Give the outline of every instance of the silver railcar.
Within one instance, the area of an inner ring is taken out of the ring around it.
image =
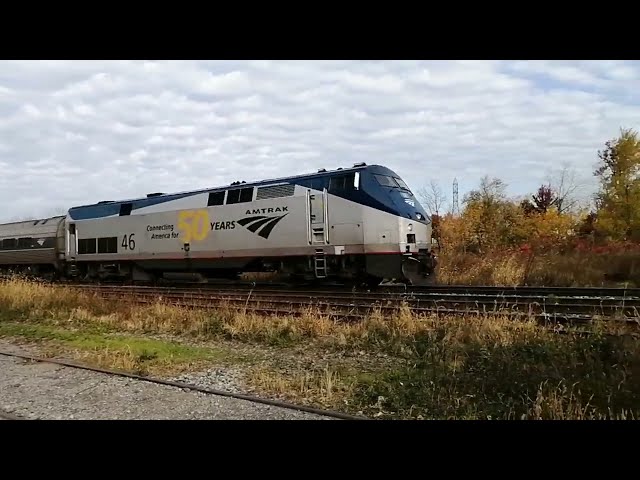
[[[7,271],[21,272],[47,276],[63,270],[65,243],[65,216],[57,216],[48,218],[9,223],[0,225],[0,269]]]

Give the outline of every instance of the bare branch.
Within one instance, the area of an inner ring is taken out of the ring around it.
[[[432,180],[429,187],[423,187],[418,191],[418,195],[430,215],[440,215],[445,202],[448,199],[436,181]]]
[[[565,163],[562,167],[557,177],[554,175],[552,176],[556,178],[549,178],[549,184],[554,192],[556,197],[556,201],[555,204],[559,213],[564,213],[572,210],[578,203],[576,196],[579,186],[576,181],[576,172]]]

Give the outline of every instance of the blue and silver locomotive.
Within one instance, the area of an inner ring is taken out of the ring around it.
[[[357,164],[349,168],[254,182],[238,182],[222,187],[178,193],[153,193],[141,198],[118,201],[106,201],[70,208],[66,216],[0,225],[0,268],[22,269],[38,274],[95,279],[117,278],[146,281],[182,274],[196,274],[206,278],[232,278],[247,272],[279,272],[305,280],[357,281],[375,285],[386,279],[413,284],[432,283],[436,262],[431,250],[432,226],[428,215],[399,175],[384,166]]]

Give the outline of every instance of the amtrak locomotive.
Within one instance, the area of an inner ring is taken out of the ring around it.
[[[244,272],[280,272],[301,280],[326,280],[378,284],[384,279],[414,284],[433,282],[436,261],[431,251],[431,220],[403,180],[391,170],[383,166],[361,163],[350,168],[255,182],[235,182],[229,186],[173,194],[153,193],[141,198],[119,201],[106,201],[70,208],[65,216],[0,225],[0,268],[45,276],[93,280],[118,279],[144,282],[187,274],[210,278],[233,278]]]

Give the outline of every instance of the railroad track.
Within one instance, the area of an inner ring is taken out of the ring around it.
[[[234,393],[201,387],[196,385],[134,374],[129,372],[99,368],[84,364],[53,358],[44,358],[0,350],[0,355],[22,359],[34,362],[54,364],[70,368],[86,370],[113,376],[123,377],[155,384],[165,385],[212,395],[228,397],[248,401],[254,403],[259,403],[287,409],[301,411],[327,417],[346,420],[368,420],[368,417],[356,416],[331,410],[322,409],[275,400],[250,395]],[[23,418],[0,410],[0,418],[7,420],[17,420]]]
[[[356,291],[340,285],[300,285],[293,288],[289,285],[272,283],[222,282],[206,284],[185,282],[166,286],[106,284],[64,284],[60,285],[120,301],[147,304],[161,302],[187,308],[216,309],[222,305],[226,308],[267,315],[301,315],[309,309],[335,319],[346,320],[359,320],[376,311],[386,315],[395,314],[403,307],[415,314],[501,315],[513,318],[534,318],[544,324],[586,324],[597,318],[616,320],[622,325],[638,326],[640,319],[640,289],[636,288],[566,287],[530,287],[458,286],[439,285],[422,287],[407,287],[403,285],[384,284],[373,291]]]
[[[151,305],[159,301],[183,307],[211,309],[219,308],[223,303],[227,308],[263,314],[279,314],[300,315],[308,308],[333,318],[348,320],[361,319],[375,311],[385,314],[395,314],[403,307],[415,314],[496,314],[519,318],[535,318],[542,322],[567,323],[588,323],[596,317],[637,325],[640,318],[640,288],[636,291],[607,289],[607,296],[602,296],[603,289],[593,289],[588,296],[585,289],[578,289],[578,295],[568,295],[571,289],[511,288],[490,287],[486,288],[463,287],[431,289],[389,290],[362,293],[347,290],[315,289],[287,289],[264,286],[249,288],[245,286],[194,287],[176,286],[170,287],[103,285],[75,285],[75,287],[105,298]]]
[[[374,290],[380,293],[414,293],[488,295],[498,296],[509,295],[567,296],[576,297],[607,298],[640,298],[640,288],[620,287],[551,287],[529,286],[498,286],[452,285],[408,286],[404,284],[388,283],[383,283]],[[181,281],[171,282],[167,280],[165,285],[160,284],[156,285],[140,284],[125,286],[117,282],[94,283],[86,284],[76,281],[66,281],[44,282],[54,285],[64,285],[72,287],[112,287],[135,288],[159,288],[163,289],[203,291],[230,289],[237,291],[260,289],[278,289],[304,292],[311,291],[325,292],[352,291],[351,287],[344,284],[334,283],[315,285],[311,283],[293,284],[277,281],[233,281],[213,279],[208,283]],[[9,275],[0,275],[0,280],[10,280],[18,277]],[[359,293],[367,293],[360,290]]]

